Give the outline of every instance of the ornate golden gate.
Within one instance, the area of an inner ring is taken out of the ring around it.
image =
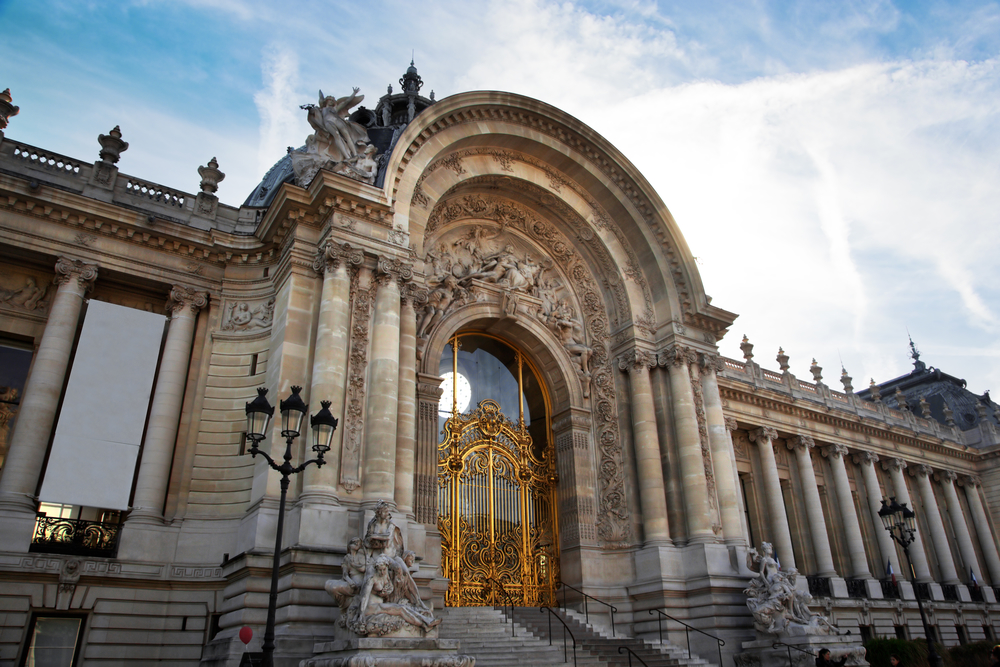
[[[451,580],[444,602],[449,606],[466,606],[514,604],[520,606],[545,606],[554,604],[555,585],[558,580],[558,536],[555,512],[557,475],[552,447],[537,452],[524,424],[523,407],[517,425],[506,418],[495,400],[484,400],[469,415],[452,414],[445,423],[445,439],[439,446],[439,528],[442,535],[444,576]],[[521,358],[518,354],[518,376],[521,370]],[[496,590],[501,585],[508,595]]]

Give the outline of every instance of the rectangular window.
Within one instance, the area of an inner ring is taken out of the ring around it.
[[[29,639],[21,663],[21,667],[74,667],[82,639],[82,630],[85,616],[62,615],[58,616],[37,614],[33,615],[29,627]]]
[[[956,629],[960,645],[964,645],[970,643],[968,628],[963,625],[956,625]]]
[[[991,644],[995,642],[995,634],[991,625],[983,625],[982,628],[987,641]]]
[[[906,640],[908,639],[908,634],[906,626],[902,625],[896,625],[894,626],[896,638]]]
[[[859,625],[859,629],[861,637],[862,644],[863,644],[874,638],[872,626],[868,625]]]

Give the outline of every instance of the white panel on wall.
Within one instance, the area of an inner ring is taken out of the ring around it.
[[[127,510],[137,458],[147,414],[166,318],[152,313],[92,300],[89,304],[60,413],[40,495],[41,501],[111,509]]]

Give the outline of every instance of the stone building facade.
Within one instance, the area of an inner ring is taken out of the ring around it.
[[[445,509],[452,457],[448,417],[464,412],[482,439],[506,429],[538,458],[545,492],[517,510],[540,534],[513,551],[538,588],[537,605],[558,580],[616,605],[631,634],[653,636],[657,608],[727,640],[727,661],[753,633],[745,599],[747,546],[772,541],[782,566],[805,573],[816,603],[837,625],[865,634],[923,636],[914,595],[926,594],[932,622],[945,644],[994,636],[1000,628],[1000,560],[993,526],[1000,511],[997,406],[986,397],[974,402],[974,424],[956,423],[947,400],[921,400],[920,385],[892,406],[876,386],[861,393],[831,390],[814,364],[813,383],[794,378],[779,352],[780,374],[759,367],[746,340],[744,361],[721,358],[717,346],[737,316],[710,303],[678,224],[645,178],[598,133],[557,108],[509,93],[470,92],[434,101],[412,67],[373,110],[339,111],[359,100],[322,98],[309,118],[317,133],[273,168],[240,208],[224,204],[213,194],[224,175],[214,159],[199,169],[200,192],[193,194],[117,171],[127,145],[118,129],[100,137],[100,159],[93,164],[0,136],[0,351],[4,356],[0,489],[0,665],[22,664],[41,627],[64,633],[79,664],[237,665],[244,646],[236,636],[244,624],[263,632],[278,505],[278,475],[246,453],[244,406],[262,385],[276,404],[296,384],[313,408],[329,399],[340,422],[326,466],[293,477],[285,526],[277,620],[279,663],[296,665],[333,626],[335,604],[323,590],[380,499],[391,503],[420,564],[415,579],[432,604],[476,604],[475,585],[455,597],[468,549]],[[917,508],[921,538],[913,550],[918,592],[905,581],[906,564],[874,514],[885,495]],[[308,438],[301,437],[293,460],[308,458]],[[17,111],[7,95],[1,131]],[[277,422],[262,447],[283,442]],[[899,577],[898,589],[886,582],[888,562]],[[495,394],[513,381],[513,403]],[[716,646],[694,643],[695,651],[712,656]],[[470,507],[456,490],[454,513]]]

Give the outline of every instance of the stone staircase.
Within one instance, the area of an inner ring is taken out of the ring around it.
[[[548,643],[549,614],[535,608],[518,608],[514,610],[513,637],[511,623],[506,614],[491,607],[467,607],[463,608],[445,608],[438,611],[442,620],[440,637],[461,640],[459,653],[475,656],[477,667],[530,667],[555,665],[564,667],[573,665],[572,643],[570,640],[568,660],[564,657],[562,626],[556,619],[552,620],[552,646]],[[577,640],[576,666],[581,667],[595,665],[611,665],[625,667],[629,664],[628,654],[618,653],[619,646],[627,646],[650,667],[709,666],[708,662],[696,656],[689,659],[685,650],[670,643],[651,644],[632,637],[612,637],[609,632],[585,622],[581,614],[556,610]],[[632,667],[641,667],[642,663],[633,658]]]

